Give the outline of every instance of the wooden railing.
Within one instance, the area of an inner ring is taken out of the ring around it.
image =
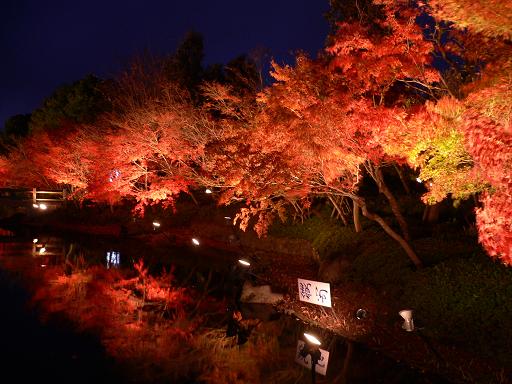
[[[38,202],[61,202],[65,200],[66,195],[66,191],[65,189],[57,191],[53,190],[54,191],[42,190],[38,190],[34,187],[32,190],[32,201],[35,205]],[[38,195],[46,195],[54,196],[56,197],[48,198],[38,197]]]
[[[67,191],[65,189],[59,190],[39,190],[36,188],[28,189],[2,188],[0,188],[0,198],[20,201],[30,201],[34,204],[37,204],[38,202],[61,203],[66,199],[66,195]]]

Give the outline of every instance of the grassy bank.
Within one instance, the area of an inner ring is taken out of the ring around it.
[[[323,211],[321,215],[312,216],[302,224],[275,223],[270,232],[274,236],[306,239],[314,246],[319,256],[321,264],[327,260],[346,259],[351,266],[341,278],[343,282],[354,282],[372,285],[381,295],[381,300],[386,300],[393,309],[409,307],[415,310],[415,322],[422,328],[425,335],[444,344],[457,346],[482,357],[491,359],[503,366],[512,366],[511,352],[512,344],[512,270],[490,259],[477,243],[476,236],[466,229],[452,222],[438,224],[422,231],[424,235],[413,240],[413,246],[426,265],[422,270],[415,271],[402,249],[378,227],[367,221],[363,221],[364,232],[355,233],[352,227],[343,226],[341,222],[329,218],[328,212]]]

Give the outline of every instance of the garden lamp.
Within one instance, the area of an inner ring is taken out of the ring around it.
[[[415,327],[414,328],[413,314],[413,310],[410,309],[400,310],[399,314],[404,320],[404,322],[402,326],[402,328],[408,332],[410,332],[414,331]]]
[[[303,348],[300,353],[304,358],[309,354],[311,358],[312,384],[315,384],[316,380],[316,365],[321,357],[321,353],[319,347],[322,343],[313,335],[308,333],[304,333],[304,337],[306,338],[306,342]]]

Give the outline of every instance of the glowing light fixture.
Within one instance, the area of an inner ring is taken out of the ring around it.
[[[410,332],[414,331],[415,327],[414,328],[413,314],[413,310],[411,309],[400,310],[399,314],[404,320],[402,327],[405,331]]]
[[[34,244],[38,242],[38,239],[36,238],[34,238],[33,241]]]
[[[357,310],[355,314],[356,319],[361,320],[365,319],[368,315],[368,311],[362,308],[361,308]]]
[[[120,252],[116,251],[108,251],[106,255],[106,261],[107,269],[109,269],[111,267],[118,267],[120,264]]]
[[[34,203],[33,206],[35,208],[39,208],[39,205]]]
[[[207,194],[211,194],[212,192],[212,190],[208,188],[205,190],[206,195]]]
[[[249,266],[251,265],[250,262],[247,261],[243,259],[240,259],[237,261],[241,264],[245,266]]]
[[[423,182],[421,178],[419,177],[417,177],[416,180],[418,183],[422,183]]]
[[[39,205],[39,207],[40,209],[44,210],[48,209],[47,208],[46,204],[42,203]]]
[[[197,246],[200,244],[199,240],[195,238],[192,238],[192,243]]]
[[[231,217],[229,216],[224,216],[224,219],[229,220],[231,220]]]
[[[43,246],[44,247],[40,248],[39,252],[40,254],[44,254],[46,252],[46,248]]]
[[[321,342],[314,336],[308,333],[304,333],[304,335],[308,342],[314,345],[319,346],[321,345]]]
[[[152,223],[154,227],[159,227],[162,225],[158,222],[154,222]]]
[[[44,268],[48,265],[45,264],[41,264],[41,267]]]
[[[316,337],[308,333],[304,333],[305,339],[306,337],[306,342],[300,352],[300,354],[304,359],[308,355],[310,355],[311,366],[312,382],[314,384],[316,383],[315,375],[316,371],[316,366],[321,358],[321,352],[319,347],[321,343]]]

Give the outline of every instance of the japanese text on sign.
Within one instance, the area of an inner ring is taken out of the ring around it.
[[[330,283],[319,282],[301,279],[298,279],[299,299],[302,301],[310,302],[311,303],[328,307],[331,307]]]

